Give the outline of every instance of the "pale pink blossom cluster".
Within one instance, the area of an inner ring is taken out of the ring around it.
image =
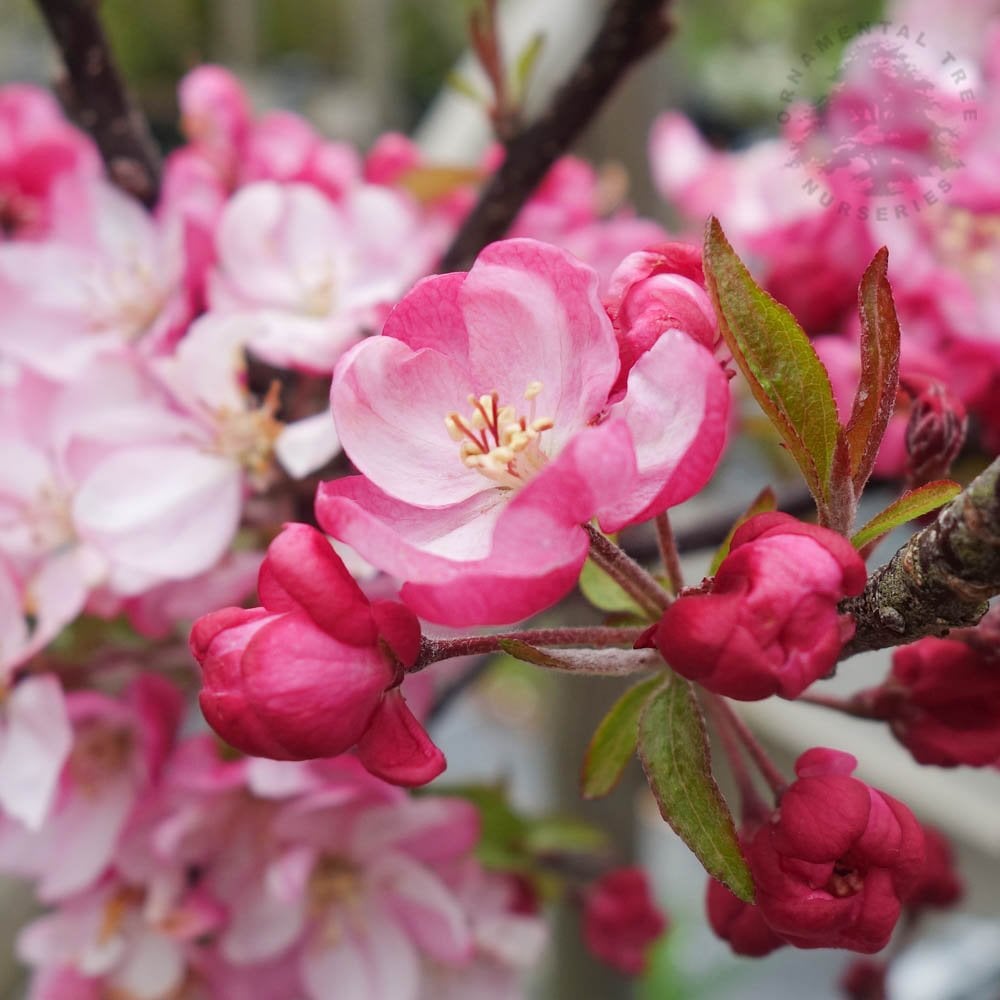
[[[420,614],[444,624],[513,621],[557,601],[575,582],[588,549],[583,526],[595,515],[611,531],[691,496],[708,479],[725,441],[727,380],[713,354],[714,318],[699,269],[666,290],[710,330],[689,336],[682,325],[632,345],[601,299],[622,256],[666,238],[660,227],[621,208],[621,189],[578,159],[561,160],[516,222],[517,241],[493,246],[470,273],[428,278],[498,156],[471,170],[436,169],[404,136],[384,135],[365,158],[286,111],[256,117],[238,80],[210,65],[189,73],[179,88],[184,145],[168,157],[159,202],[149,210],[108,182],[93,142],[67,122],[50,95],[27,85],[0,89],[0,750],[0,869],[30,880],[49,911],[20,935],[17,953],[34,968],[32,997],[284,996],[381,998],[516,997],[544,942],[544,926],[512,879],[473,860],[480,829],[474,809],[459,798],[414,797],[398,786],[428,782],[446,763],[421,726],[420,678],[407,679],[410,707],[400,693],[401,670],[420,653]],[[342,450],[366,476],[326,484],[321,509],[325,528],[370,561],[382,575],[364,596],[322,534],[298,525],[279,535],[282,522],[302,514],[295,481],[317,473]],[[214,656],[221,698],[202,697],[206,715],[232,747],[203,734],[185,704],[196,675],[177,651],[180,632],[210,610],[247,601],[257,585],[264,609],[237,609],[258,642],[245,657],[225,611],[204,617],[194,653]],[[269,701],[264,747],[230,724],[234,689]],[[309,743],[283,698],[291,691],[288,649],[297,650],[300,706],[316,728]],[[345,663],[365,695],[345,735],[341,710],[355,693],[337,688]],[[275,536],[292,540],[291,559],[278,572],[262,551]],[[635,262],[617,276],[619,290],[647,273]],[[350,596],[324,611],[330,578]],[[335,370],[334,418],[324,398]],[[249,678],[252,663],[278,672]],[[333,622],[346,608],[355,627]]]
[[[52,909],[20,931],[16,951],[35,971],[29,996],[40,1000],[97,998],[112,993],[150,1000],[181,996],[251,998],[266,996],[415,998],[441,996],[437,984],[462,981],[463,997],[519,996],[519,977],[545,944],[545,925],[539,917],[518,908],[519,892],[508,876],[486,872],[471,855],[480,833],[477,810],[460,798],[427,796],[418,799],[369,775],[356,760],[346,757],[307,764],[235,757],[208,734],[177,738],[183,700],[177,688],[149,673],[133,680],[120,700],[85,690],[67,695],[72,738],[54,798],[34,829],[11,817],[0,822],[0,869],[34,880],[39,899]]]
[[[650,138],[651,170],[661,193],[698,227],[708,212],[719,216],[735,246],[772,294],[791,309],[810,334],[829,369],[841,411],[847,415],[858,373],[857,325],[853,292],[857,276],[880,245],[889,246],[889,274],[903,335],[901,372],[905,379],[937,379],[968,410],[987,453],[994,453],[1000,440],[1000,350],[996,272],[1000,259],[1000,148],[997,143],[997,111],[1000,82],[1000,23],[991,4],[968,4],[958,15],[918,0],[896,0],[882,18],[847,44],[839,73],[820,109],[790,101],[818,71],[806,61],[795,61],[778,107],[781,134],[734,153],[712,149],[683,114],[668,111],[655,122]],[[904,435],[909,398],[901,393],[899,418],[890,427],[876,470],[885,476],[901,475],[905,461]]]

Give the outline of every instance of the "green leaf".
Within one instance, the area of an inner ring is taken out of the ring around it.
[[[497,643],[503,651],[516,659],[543,667],[572,673],[596,676],[620,676],[639,673],[648,670],[662,668],[663,664],[657,652],[651,649],[635,649],[619,647],[602,648],[598,649],[537,647],[518,639],[501,639]]]
[[[900,332],[891,289],[887,276],[888,249],[881,247],[862,276],[858,295],[861,324],[861,369],[859,385],[845,433],[850,455],[850,465],[855,495],[859,495],[871,472],[888,423],[894,411],[899,379]]]
[[[608,836],[606,832],[584,821],[565,817],[547,817],[531,822],[525,836],[525,846],[532,855],[575,854],[596,854],[605,851],[608,846]]]
[[[713,777],[708,742],[703,720],[691,683],[675,677],[648,702],[640,720],[638,749],[641,762],[662,816],[694,853],[710,875],[722,882],[741,899],[752,903],[754,896],[753,881],[740,848],[733,819]]]
[[[748,508],[735,522],[713,558],[710,569],[710,575],[714,576],[722,562],[729,553],[733,536],[740,526],[752,517],[758,514],[775,511],[777,507],[777,499],[771,487],[767,485],[757,496]]]
[[[897,527],[934,510],[953,499],[961,492],[960,484],[950,480],[939,480],[924,485],[915,490],[906,493],[884,510],[873,518],[851,538],[852,544],[859,549]]]
[[[774,425],[801,470],[823,516],[828,511],[834,454],[841,431],[829,377],[807,336],[788,309],[778,303],[758,286],[725,237],[717,218],[709,220],[704,249],[706,280],[720,323],[720,331],[762,409]]]
[[[595,608],[610,613],[624,613],[646,621],[646,613],[621,586],[589,558],[585,563],[579,578],[579,587],[583,595]]]
[[[445,81],[445,85],[481,105],[485,105],[487,100],[480,90],[466,77],[456,71],[452,71],[447,77]]]
[[[657,675],[630,688],[615,703],[598,726],[587,750],[581,776],[581,790],[584,798],[593,799],[605,796],[616,786],[626,765],[636,751],[640,716],[650,698],[664,683],[664,675]]]
[[[543,33],[537,31],[528,41],[521,50],[515,62],[513,70],[512,90],[515,102],[522,103],[539,57],[544,48],[545,42],[545,37]]]

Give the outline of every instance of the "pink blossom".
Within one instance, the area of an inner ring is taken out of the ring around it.
[[[424,784],[443,770],[444,760],[407,707],[397,687],[402,666],[412,665],[419,653],[420,629],[414,615],[401,604],[382,600],[371,605],[323,536],[308,526],[292,524],[272,543],[259,573],[258,590],[264,607],[252,609],[227,608],[200,619],[191,633],[191,647],[203,670],[202,709],[211,725],[229,742],[243,751],[278,759],[299,759],[335,756],[357,745],[361,761],[374,773],[401,784]],[[386,654],[385,646],[391,649],[398,662]]]
[[[838,612],[838,602],[863,590],[867,575],[863,561],[847,539],[828,529],[803,523],[785,513],[758,514],[736,529],[730,548],[707,592],[682,594],[666,611],[653,637],[657,647],[673,669],[716,693],[743,700],[757,700],[776,694],[793,699],[834,666],[843,644],[853,633],[854,621]]]
[[[39,676],[26,676],[14,682],[12,689],[6,692],[0,712],[0,807],[6,815],[32,832],[38,830],[48,816],[58,789],[60,774],[72,747],[73,737],[61,684],[55,676],[46,674]]]
[[[101,171],[99,156],[90,139],[67,122],[53,97],[47,92],[26,84],[11,84],[0,89],[0,238],[9,237],[20,239],[45,237],[59,214],[72,211],[80,190],[99,176]]]
[[[322,484],[316,513],[325,528],[380,568],[405,581],[401,596],[424,618],[452,625],[511,622],[554,602],[575,582],[589,545],[581,526],[596,515],[607,531],[641,520],[696,493],[711,474],[723,443],[728,402],[727,380],[708,350],[683,333],[668,330],[633,367],[624,399],[609,402],[619,366],[615,333],[596,296],[597,275],[562,251],[524,239],[488,246],[470,272],[425,279],[396,307],[381,336],[361,343],[338,365],[331,394],[341,444],[363,476]]]
[[[0,285],[7,308],[0,330],[0,348],[4,353],[54,379],[74,378],[94,357],[135,345],[146,353],[165,350],[178,338],[190,317],[190,304],[182,281],[185,266],[182,233],[176,226],[158,224],[140,205],[109,184],[99,180],[89,184],[71,213],[60,214],[57,226],[46,240],[31,243],[15,242],[0,245]]]
[[[218,265],[209,286],[212,312],[238,315],[251,326],[250,349],[271,364],[328,373],[344,350],[380,323],[385,311],[432,262],[437,249],[422,239],[417,211],[409,199],[381,187],[358,185],[337,205],[307,185],[260,182],[240,190],[228,204],[221,218],[217,237]]]
[[[156,781],[175,736],[182,706],[179,692],[157,675],[142,675],[131,684],[123,702],[92,692],[75,692],[66,699],[73,728],[73,745],[61,775],[59,789],[43,824],[31,830],[10,819],[0,826],[0,863],[6,871],[39,878],[38,895],[47,901],[65,898],[94,884],[111,862],[123,831],[139,800]],[[71,842],[74,850],[67,852],[60,847]]]
[[[179,86],[182,127],[191,144],[183,151],[204,159],[213,167],[225,190],[263,180],[307,183],[336,200],[343,196],[360,178],[360,158],[349,145],[326,140],[308,123],[297,115],[284,111],[271,112],[254,121],[249,100],[239,80],[224,68],[208,64],[197,67],[184,77]]]

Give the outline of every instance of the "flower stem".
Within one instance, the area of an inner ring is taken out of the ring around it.
[[[671,597],[649,573],[618,546],[591,524],[585,524],[590,540],[590,554],[595,563],[618,583],[640,606],[651,619],[657,620],[671,601]]]
[[[763,820],[768,814],[769,810],[761,798],[746,765],[741,748],[724,705],[720,705],[721,697],[709,695],[703,700],[713,722],[741,799],[741,822],[752,824]]]
[[[718,710],[725,718],[742,743],[761,774],[773,792],[776,798],[780,798],[787,785],[784,777],[772,761],[744,721],[736,713],[724,698],[716,697]]]
[[[477,636],[465,636],[453,638],[438,638],[422,637],[421,642],[421,653],[413,667],[409,668],[408,673],[419,671],[433,663],[462,656],[493,653],[501,650],[501,641],[519,640],[533,646],[588,646],[601,648],[618,646],[631,647],[643,632],[641,628],[598,627],[571,627],[514,631]]]
[[[678,549],[668,514],[665,511],[656,516],[654,523],[656,530],[660,553],[671,589],[675,596],[679,594],[684,585],[682,569]]]
[[[858,718],[872,720],[881,720],[877,714],[855,700],[846,700],[827,695],[809,694],[802,694],[795,700],[797,701],[831,709]]]

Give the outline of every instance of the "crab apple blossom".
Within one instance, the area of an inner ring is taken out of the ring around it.
[[[75,378],[93,359],[129,349],[148,355],[167,351],[182,335],[192,316],[192,303],[186,287],[183,231],[175,219],[155,220],[140,205],[100,178],[87,185],[72,213],[60,214],[58,227],[44,240],[32,242],[15,241],[0,245],[0,288],[5,304],[4,322],[0,325],[0,352],[55,380]]]
[[[874,954],[886,945],[907,899],[920,882],[925,860],[924,836],[919,824],[904,804],[850,776],[857,764],[855,757],[836,750],[815,747],[802,754],[796,763],[797,779],[782,793],[778,808],[748,843],[747,857],[756,889],[756,903],[767,925],[794,946],[802,948],[836,947]]]
[[[654,344],[664,331],[672,329],[683,331],[710,350],[715,350],[719,338],[718,323],[706,290],[700,249],[694,246],[681,243],[666,243],[633,253],[622,260],[612,276],[604,299],[619,342],[621,363],[617,387],[625,390],[629,371],[640,356]]]
[[[12,819],[0,823],[0,866],[7,872],[38,877],[38,896],[46,902],[69,897],[94,883],[113,860],[122,833],[146,791],[156,783],[175,738],[183,704],[180,692],[160,676],[148,674],[135,678],[121,701],[93,691],[76,691],[67,696],[67,711],[73,730],[72,746],[63,766],[58,789],[42,822],[32,829]],[[71,853],[59,848],[68,841],[74,843]]]
[[[67,122],[52,95],[34,86],[15,84],[0,88],[0,239],[44,239],[58,215],[71,211],[81,186],[96,179],[100,173],[100,159],[91,140]]]
[[[862,592],[867,576],[863,561],[847,539],[828,529],[803,523],[784,513],[764,513],[751,518],[736,530],[728,553],[706,592],[682,594],[665,612],[651,639],[674,670],[715,693],[742,700],[758,700],[775,694],[793,699],[833,667],[844,643],[854,634],[854,620],[838,612],[838,601]]]
[[[204,670],[200,703],[207,720],[224,739],[245,752],[284,760],[331,757],[357,746],[360,759],[371,772],[401,784],[425,784],[444,769],[444,759],[406,705],[398,688],[402,668],[416,661],[420,643],[420,625],[405,605],[389,601],[370,603],[322,534],[305,525],[289,524],[270,546],[259,573],[258,588],[263,608],[226,608],[199,619],[191,633],[191,649]]]
[[[639,975],[646,969],[648,948],[665,932],[668,925],[665,917],[654,902],[646,873],[640,868],[620,868],[607,873],[585,891],[583,907],[583,937],[589,951],[604,962],[629,975]]]
[[[528,240],[509,240],[486,247],[470,271],[424,279],[392,312],[381,335],[357,345],[338,365],[330,394],[341,445],[362,475],[323,484],[317,496],[316,514],[323,527],[381,569],[403,580],[402,597],[423,618],[453,626],[518,620],[556,601],[576,582],[589,542],[581,526],[596,516],[604,530],[615,530],[658,513],[701,489],[713,470],[724,443],[729,397],[727,379],[709,351],[683,331],[667,330],[632,367],[624,396],[611,398],[620,365],[614,329],[597,298],[597,274],[558,248]]]
[[[929,637],[894,650],[890,674],[881,686],[855,695],[851,702],[864,713],[887,722],[893,734],[920,763],[949,767],[960,765],[987,766],[1000,762],[1000,666],[995,659],[961,641]]]
[[[5,816],[31,830],[37,830],[43,825],[58,792],[60,775],[73,746],[73,735],[61,684],[54,675],[21,676],[9,684],[0,701],[0,809]],[[5,605],[0,600],[0,608],[17,610],[17,605]]]
[[[727,942],[735,954],[747,957],[762,957],[785,945],[786,941],[767,924],[757,907],[738,898],[724,885],[713,878],[709,878],[706,890],[706,910],[709,923],[714,933],[721,939]]]
[[[241,316],[252,328],[248,346],[257,355],[272,364],[323,373],[331,371],[341,354],[368,330],[377,329],[389,308],[416,278],[427,272],[440,248],[423,233],[415,204],[406,195],[373,185],[356,185],[336,204],[309,184],[261,181],[240,189],[228,202],[219,221],[216,239],[218,261],[209,283],[209,300],[211,313]]]
[[[964,895],[964,885],[957,871],[950,842],[946,836],[936,828],[924,825],[923,829],[925,844],[925,863],[918,884],[907,898],[906,906],[913,913],[927,908],[947,909],[957,904]]]

